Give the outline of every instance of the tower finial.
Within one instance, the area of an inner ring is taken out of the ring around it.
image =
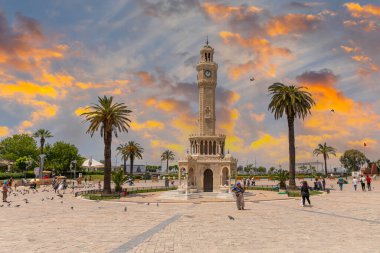
[[[209,45],[208,36],[207,34],[206,45]]]

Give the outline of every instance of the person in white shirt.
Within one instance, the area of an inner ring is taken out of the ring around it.
[[[354,177],[352,183],[353,181],[353,185],[356,192],[357,189],[357,185],[358,181],[356,177]]]
[[[365,178],[363,174],[360,179],[361,186],[363,191],[366,191],[365,186],[366,179]]]

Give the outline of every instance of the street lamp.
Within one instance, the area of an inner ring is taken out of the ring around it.
[[[74,164],[74,180],[76,177],[76,168],[77,160],[73,160],[72,162],[71,160],[70,168],[72,168],[72,164]]]
[[[42,179],[43,169],[44,165],[43,167],[44,163],[44,159],[46,156],[45,154],[41,154],[39,155],[40,157],[40,165],[39,174],[39,178]]]

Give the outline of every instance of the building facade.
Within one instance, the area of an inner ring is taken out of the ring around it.
[[[198,191],[211,192],[218,191],[230,185],[230,177],[236,173],[237,159],[233,158],[231,154],[225,154],[225,143],[226,135],[216,133],[216,114],[215,112],[217,77],[218,64],[214,60],[214,50],[207,42],[200,51],[200,60],[196,67],[199,98],[199,114],[198,119],[199,129],[197,134],[192,134],[189,138],[189,151],[186,157],[179,161],[179,177],[181,178],[182,174],[186,175],[186,182],[189,187]]]

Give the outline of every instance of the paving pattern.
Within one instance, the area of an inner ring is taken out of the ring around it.
[[[143,203],[92,201],[75,198],[67,192],[62,199],[52,192],[39,190],[38,192],[9,197],[10,206],[6,203],[0,203],[0,219],[2,229],[0,235],[0,252],[152,252],[156,253],[165,252],[315,252],[380,252],[380,181],[374,181],[374,190],[370,192],[354,191],[352,185],[346,185],[343,192],[334,190],[329,194],[311,197],[312,207],[300,207],[300,199],[273,200],[262,198],[260,192],[256,192],[257,200],[253,196],[246,204],[246,211],[237,211],[234,202],[160,203]],[[28,204],[22,199],[28,199]]]

